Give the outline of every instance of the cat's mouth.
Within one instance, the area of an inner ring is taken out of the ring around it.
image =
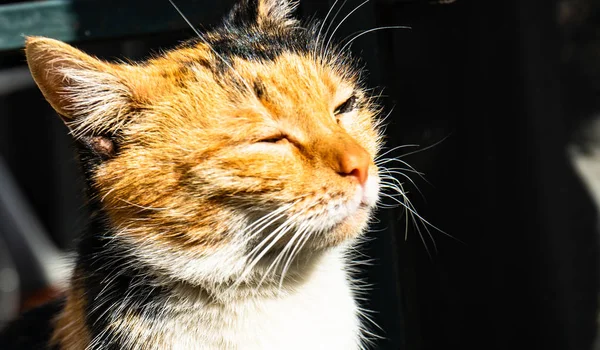
[[[377,175],[370,175],[366,182],[364,186],[361,187],[362,194],[360,203],[359,207],[364,208],[376,206],[375,205],[377,202],[379,195],[379,184],[380,180]]]
[[[260,232],[260,235],[254,235],[261,246],[267,246],[273,242],[272,250],[276,251],[298,244],[306,243],[306,247],[316,248],[333,246],[358,235],[362,232],[378,199],[379,185],[378,176],[374,176],[363,185],[357,185],[351,197],[333,196],[326,199],[322,198],[318,200],[307,198],[303,201],[285,205],[261,215],[251,225],[251,232]]]
[[[307,219],[314,226],[317,231],[321,230],[328,232],[333,230],[341,225],[349,223],[353,225],[361,226],[361,221],[365,221],[371,210],[377,203],[379,190],[379,178],[376,176],[371,176],[364,185],[357,185],[353,196],[348,199],[333,199],[323,204],[320,208],[316,208]]]

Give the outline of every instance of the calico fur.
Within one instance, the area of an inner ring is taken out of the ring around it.
[[[348,276],[348,253],[363,234],[378,198],[379,179],[374,161],[381,139],[376,119],[378,110],[362,86],[359,70],[348,53],[327,45],[319,23],[302,24],[291,16],[296,3],[282,0],[248,0],[237,4],[221,26],[162,55],[140,63],[110,63],[96,59],[62,42],[31,36],[26,43],[27,60],[33,76],[45,97],[65,122],[74,136],[87,183],[91,221],[78,246],[75,272],[63,306],[52,319],[49,346],[58,349],[364,349],[365,329],[354,296],[356,290]]]

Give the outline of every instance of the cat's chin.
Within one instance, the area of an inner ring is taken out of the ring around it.
[[[355,212],[339,222],[335,224],[330,228],[315,238],[312,245],[316,248],[330,248],[338,246],[354,240],[360,236],[366,229],[374,207],[365,203],[361,203]]]

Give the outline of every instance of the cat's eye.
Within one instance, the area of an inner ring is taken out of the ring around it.
[[[351,111],[355,108],[356,101],[356,97],[357,96],[353,95],[341,104],[334,110],[334,114],[337,115],[347,113]]]
[[[263,143],[279,143],[284,142],[287,140],[286,135],[282,134],[279,134],[271,136],[258,140],[258,142]]]

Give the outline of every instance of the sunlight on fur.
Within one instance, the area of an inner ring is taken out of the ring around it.
[[[92,224],[79,243],[77,263],[64,307],[55,320],[52,343],[63,349],[314,349],[368,349],[371,339],[383,335],[355,301],[362,288],[360,281],[351,281],[348,274],[360,264],[355,252],[380,198],[380,190],[405,208],[407,216],[426,230],[430,224],[418,215],[405,194],[399,176],[412,181],[405,172],[417,172],[404,161],[380,152],[382,140],[380,109],[363,84],[361,67],[348,51],[351,43],[363,34],[396,27],[372,28],[338,44],[332,36],[363,3],[335,22],[341,8],[336,1],[323,22],[302,23],[291,16],[298,3],[281,0],[248,0],[237,4],[221,26],[143,63],[114,63],[98,60],[62,42],[42,37],[27,37],[26,52],[30,70],[43,95],[66,123],[76,141],[88,188],[89,206],[93,211]]]

